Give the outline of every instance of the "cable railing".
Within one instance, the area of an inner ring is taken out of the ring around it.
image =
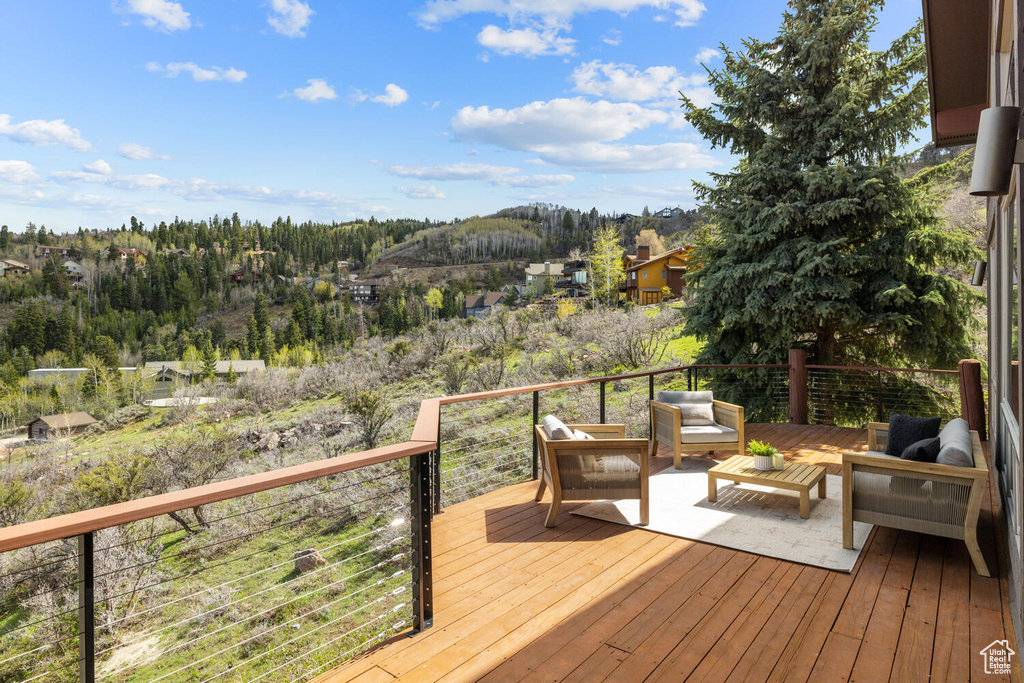
[[[918,416],[938,415],[943,423],[961,414],[960,395],[960,381],[957,371],[877,368],[852,368],[808,365],[808,415],[810,423],[852,427],[861,426],[870,421],[888,422],[891,412]]]
[[[400,632],[428,629],[433,620],[431,516],[449,506],[539,476],[539,460],[533,425],[549,412],[568,422],[625,424],[629,437],[649,437],[649,402],[661,390],[713,390],[715,397],[744,406],[747,422],[778,422],[793,418],[793,399],[805,385],[809,421],[859,426],[890,411],[940,413],[946,419],[957,412],[956,372],[806,366],[803,380],[790,364],[771,365],[690,365],[422,400],[411,438],[400,444],[0,529],[0,681],[308,680]]]

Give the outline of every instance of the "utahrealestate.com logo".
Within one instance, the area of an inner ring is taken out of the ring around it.
[[[996,640],[980,651],[980,653],[984,659],[984,672],[987,674],[998,674],[1007,675],[1011,673],[1011,666],[1010,662],[1012,657],[1015,653],[1010,647],[1008,641],[1004,640]]]

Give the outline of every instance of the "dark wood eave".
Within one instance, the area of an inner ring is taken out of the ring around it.
[[[936,147],[970,144],[975,142],[980,114],[987,105],[989,68],[990,18],[990,3],[977,0],[922,0],[928,72],[927,76],[930,99],[930,118],[932,138]]]

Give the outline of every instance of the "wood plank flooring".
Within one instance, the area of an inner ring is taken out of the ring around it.
[[[834,572],[569,515],[575,504],[564,503],[555,529],[542,526],[549,502],[534,503],[534,482],[508,487],[451,507],[434,518],[435,619],[433,628],[416,635],[401,635],[317,679],[316,683],[355,681],[887,681],[1022,681],[1016,656],[1012,677],[985,674],[979,650],[995,640],[1014,639],[1003,563],[997,552],[998,498],[990,482],[978,535],[993,578],[978,577],[962,542],[876,527],[852,574]],[[747,436],[775,444],[794,461],[826,465],[830,473],[839,475],[842,450],[865,450],[865,431],[830,426],[747,425]],[[671,466],[671,455],[663,450],[652,462],[652,472]]]

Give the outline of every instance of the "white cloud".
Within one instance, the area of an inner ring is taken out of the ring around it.
[[[477,36],[479,44],[503,55],[521,55],[531,58],[543,55],[567,55],[573,53],[576,41],[559,35],[559,28],[551,27],[540,30],[532,28],[504,30],[494,25],[486,25]]]
[[[272,14],[268,15],[267,21],[276,32],[287,37],[305,37],[305,32],[315,11],[310,8],[308,4],[299,0],[271,0],[271,8]]]
[[[515,150],[534,150],[539,146],[553,144],[568,145],[587,142],[618,140],[635,131],[643,129],[655,123],[666,123],[671,119],[667,113],[646,108],[634,103],[591,102],[579,97],[571,99],[560,98],[545,102],[539,101],[514,109],[479,107],[464,107],[453,117],[451,124],[453,132],[460,140],[489,143]]]
[[[539,175],[528,176],[520,174],[520,169],[514,167],[482,164],[458,163],[450,165],[426,166],[391,166],[388,172],[401,177],[409,177],[426,180],[470,180],[485,181],[495,187],[513,187],[530,188],[553,187],[563,185],[575,180],[574,176],[567,174]]]
[[[333,100],[337,98],[337,94],[332,86],[328,85],[324,79],[308,79],[308,87],[296,88],[291,94],[297,98],[305,101],[314,103],[321,100]]]
[[[37,146],[64,146],[77,151],[88,151],[92,149],[91,144],[81,138],[79,130],[69,127],[62,118],[49,121],[39,119],[26,121],[16,124],[11,124],[11,116],[4,114],[0,114],[0,134],[16,142],[31,144]]]
[[[427,185],[411,186],[406,186],[394,187],[395,191],[400,193],[411,199],[445,199],[447,195],[432,184]]]
[[[108,162],[102,159],[99,159],[94,162],[84,165],[85,171],[93,173],[108,175],[112,173],[112,169]]]
[[[33,166],[27,162],[19,160],[0,160],[0,179],[10,183],[23,184],[33,182],[38,179]]]
[[[372,102],[384,104],[390,107],[398,106],[408,100],[408,94],[405,90],[393,83],[390,83],[386,86],[384,94],[375,96],[370,98]]]
[[[718,165],[717,161],[695,143],[667,143],[656,145],[612,145],[600,143],[585,143],[577,145],[566,146],[550,145],[535,150],[545,161],[565,167],[583,171],[607,173],[636,173],[703,168]]]
[[[190,73],[194,81],[225,81],[235,83],[243,81],[247,76],[247,72],[233,68],[225,68],[214,66],[205,69],[192,62],[183,63],[179,62],[169,63],[165,66],[155,62],[150,62],[145,65],[147,70],[152,72],[163,73],[169,78],[175,78],[182,72]]]
[[[529,188],[545,188],[561,186],[574,181],[575,177],[569,174],[553,174],[549,175],[537,175],[529,176],[523,175],[511,176],[499,179],[491,183],[504,187]]]
[[[124,4],[119,5],[115,4],[115,9],[121,12],[133,14],[140,16],[144,25],[150,28],[155,28],[167,32],[190,29],[191,24],[189,13],[185,11],[180,3],[169,0],[127,0]]]
[[[435,28],[447,21],[472,13],[490,13],[518,19],[536,17],[548,23],[564,22],[579,14],[602,10],[625,14],[642,7],[674,11],[677,26],[692,26],[703,14],[706,8],[700,0],[429,0],[417,15],[420,25],[429,28]]]
[[[410,177],[428,180],[492,180],[517,173],[520,169],[513,167],[482,164],[459,163],[451,165],[425,166],[414,167],[397,165],[389,167],[389,172],[400,177]]]
[[[719,50],[709,47],[702,47],[698,52],[694,59],[695,64],[700,64],[711,61],[716,58],[720,58],[722,56]]]
[[[152,148],[136,143],[129,142],[120,144],[117,150],[118,155],[125,158],[133,160],[162,159],[169,159],[170,157],[166,155],[158,155]]]
[[[680,90],[699,106],[706,106],[713,99],[713,91],[709,88],[704,74],[684,74],[670,66],[654,66],[641,71],[635,65],[627,64],[607,63],[596,60],[579,65],[570,76],[575,92],[613,99],[642,102],[657,101],[661,106],[678,104],[676,99]]]
[[[621,31],[617,29],[611,29],[600,39],[605,43],[612,46],[617,46],[621,44]]]

